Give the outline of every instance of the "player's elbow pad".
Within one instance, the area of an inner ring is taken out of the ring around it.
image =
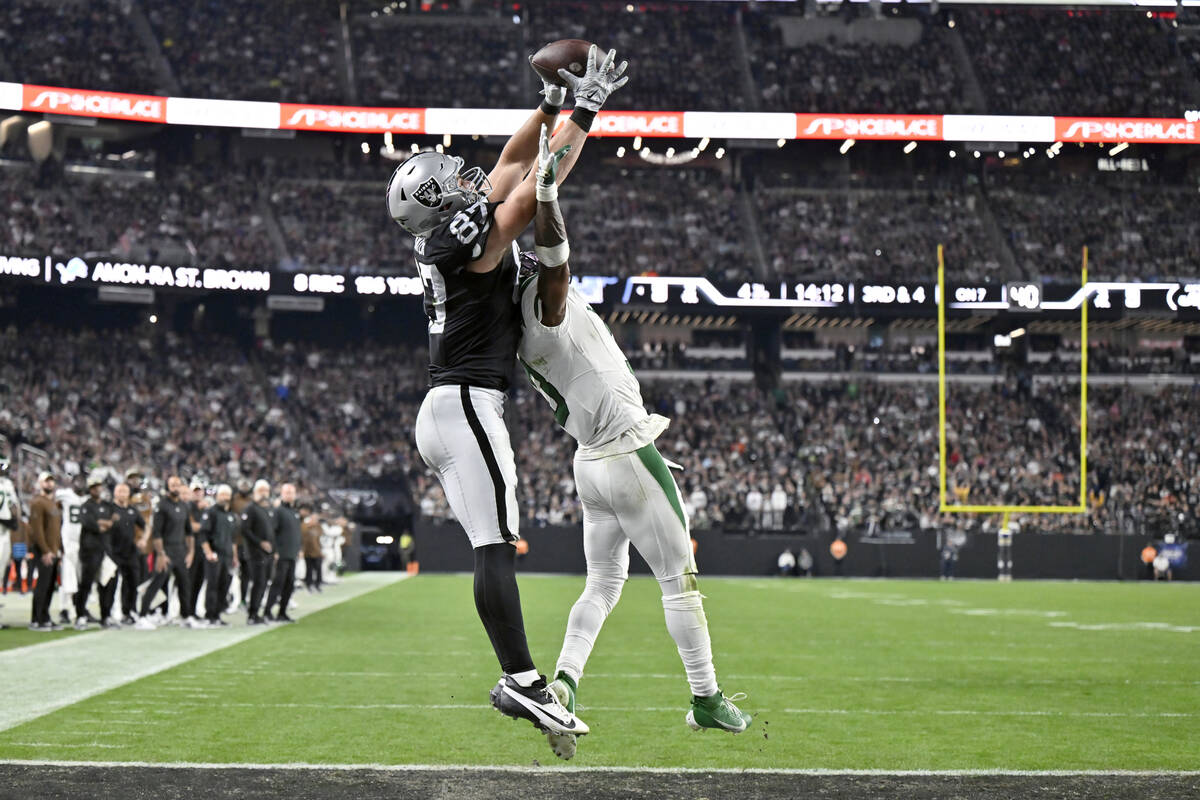
[[[553,246],[546,246],[535,244],[535,253],[539,261],[544,265],[548,267],[556,267],[566,263],[569,257],[570,250],[568,241],[564,239],[561,243]]]

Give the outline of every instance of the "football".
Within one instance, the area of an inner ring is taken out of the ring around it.
[[[548,43],[529,58],[531,66],[545,81],[559,85],[565,85],[557,70],[564,68],[576,75],[582,76],[586,71],[587,57],[591,42],[579,39],[565,39]]]

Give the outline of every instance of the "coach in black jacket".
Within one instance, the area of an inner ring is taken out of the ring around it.
[[[266,620],[290,623],[295,621],[286,613],[294,588],[295,568],[301,545],[301,521],[295,504],[296,498],[296,487],[292,484],[283,484],[280,488],[280,504],[276,509],[275,527],[276,549],[278,558],[266,610]],[[272,609],[279,602],[278,614],[272,616]]]
[[[222,588],[228,586],[230,570],[234,563],[233,541],[239,526],[239,517],[231,509],[232,489],[227,485],[220,485],[216,491],[216,505],[201,512],[200,525],[197,535],[203,555],[204,575],[206,586],[206,620],[210,626],[224,626],[228,625],[219,615],[225,604],[225,597]]]
[[[241,532],[246,545],[247,559],[243,567],[249,571],[250,583],[247,624],[252,625],[265,624],[260,612],[270,567],[273,561],[276,510],[269,505],[270,484],[265,480],[259,480],[254,485],[252,502],[243,510]]]
[[[181,495],[185,485],[178,476],[172,475],[167,480],[168,492],[162,496],[152,518],[151,539],[155,554],[154,578],[143,595],[142,606],[142,617],[148,617],[152,601],[156,594],[165,587],[169,576],[173,577],[180,601],[180,614],[185,625],[195,624],[191,599],[189,568],[194,557],[194,540],[187,503]]]
[[[81,568],[81,576],[74,599],[76,615],[75,628],[86,630],[89,617],[86,607],[92,587],[97,583],[104,557],[112,554],[109,539],[109,530],[112,524],[113,506],[100,498],[104,480],[99,474],[92,474],[87,481],[88,499],[83,503],[80,512],[81,535],[79,556]],[[102,585],[99,592],[101,619],[106,628],[111,625],[112,594]]]

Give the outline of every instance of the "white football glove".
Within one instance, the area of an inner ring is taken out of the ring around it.
[[[537,200],[547,202],[557,199],[558,190],[557,183],[557,168],[558,164],[571,148],[570,143],[551,153],[550,148],[550,134],[547,126],[543,124],[540,131],[536,186],[535,191]]]
[[[577,76],[565,69],[559,69],[558,73],[568,85],[575,96],[575,107],[597,112],[612,93],[627,83],[629,77],[622,77],[628,65],[626,60],[614,69],[616,50],[610,50],[602,63],[598,64],[598,47],[593,43],[589,49],[585,74],[581,77]]]
[[[543,90],[538,93],[545,97],[545,102],[551,105],[561,108],[566,98],[568,88],[542,79],[543,85]]]

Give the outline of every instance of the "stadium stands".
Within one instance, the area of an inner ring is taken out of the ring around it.
[[[180,3],[148,3],[148,18],[159,37],[161,46],[186,96],[335,104],[347,101],[342,72],[345,62],[341,54],[336,5],[324,3],[291,3],[284,7],[245,0],[190,0]]]
[[[860,39],[818,38],[790,44],[780,22],[800,21],[791,15],[764,13],[745,14],[750,61],[764,111],[864,113],[958,113],[968,111],[962,67],[956,63],[944,29],[922,26],[920,35],[907,45]]]
[[[946,244],[947,260],[964,279],[978,280],[998,277],[1000,265],[989,245],[988,237],[976,209],[979,197],[966,191],[932,190],[919,192],[845,191],[769,188],[755,193],[759,224],[762,231],[769,277],[781,279],[910,280],[913,275],[933,275],[937,243]]]
[[[39,0],[13,0],[5,4],[4,18],[0,28],[0,63],[8,62],[11,74],[0,74],[0,80],[10,80],[36,84],[147,93],[157,93],[167,88],[156,76],[147,50],[137,38],[123,4],[117,0],[68,0],[56,3],[46,3]]]
[[[1142,11],[1101,12],[1094,10],[976,8],[964,13],[955,13],[985,93],[989,112],[1003,114],[1053,114],[1065,116],[1179,117],[1188,104],[1190,78],[1175,39],[1174,31],[1165,19],[1149,18]]]
[[[1193,189],[1132,182],[1108,182],[1086,177],[1066,178],[1044,175],[1034,179],[999,181],[988,191],[989,202],[1025,277],[1061,277],[1067,280],[1078,278],[1080,248],[1087,243],[1090,253],[1090,275],[1111,280],[1148,280],[1195,276],[1200,259],[1200,195]]]

